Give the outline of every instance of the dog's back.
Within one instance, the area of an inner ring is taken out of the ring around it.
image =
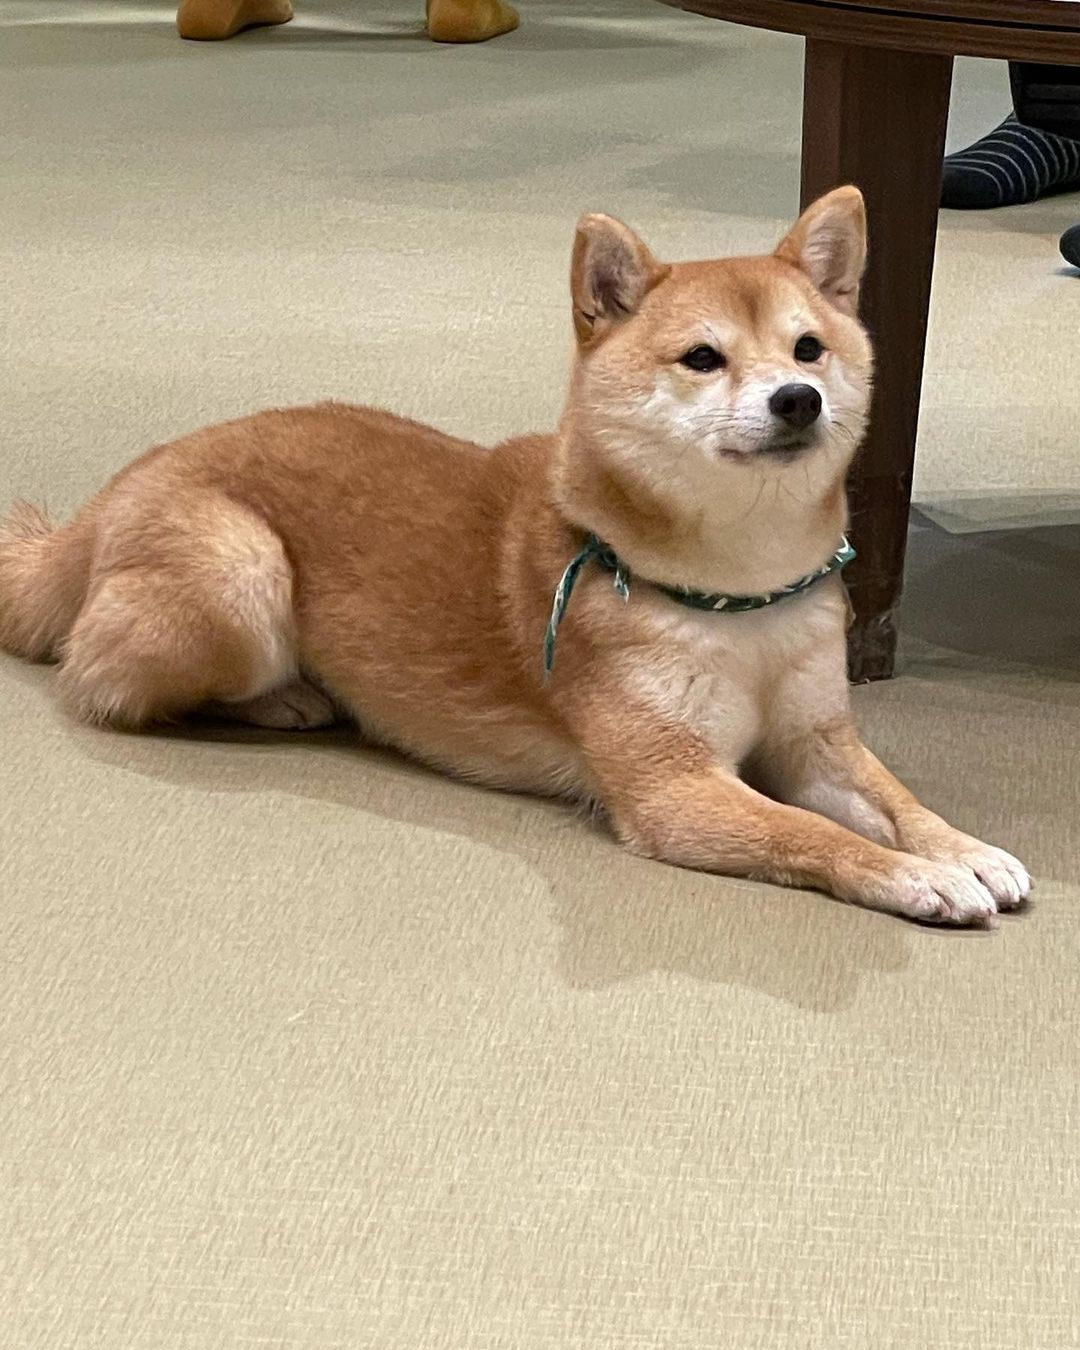
[[[539,666],[534,649],[515,653],[513,608],[521,602],[506,574],[506,545],[528,537],[531,520],[507,529],[507,515],[539,489],[521,491],[523,478],[543,476],[552,442],[538,437],[487,450],[385,412],[340,403],[263,413],[218,425],[147,452],[121,471],[70,523],[56,529],[34,507],[18,507],[0,544],[0,647],[33,660],[61,659],[60,688],[65,701],[81,718],[133,728],[209,706],[270,726],[309,726],[329,715],[327,699],[314,699],[304,682],[314,681],[371,736],[463,774],[540,790],[562,790],[573,757],[530,695]],[[545,618],[539,609],[525,624],[539,635]]]

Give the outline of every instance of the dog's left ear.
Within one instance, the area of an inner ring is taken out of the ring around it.
[[[827,300],[844,313],[855,316],[858,308],[859,288],[866,262],[866,214],[862,193],[855,186],[844,186],[820,198],[805,211],[776,250],[776,256],[796,266],[806,274]]]

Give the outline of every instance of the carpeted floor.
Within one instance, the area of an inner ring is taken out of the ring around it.
[[[1080,1343],[1075,1257],[1080,1231],[1080,398],[1076,338],[1080,282],[1059,273],[1055,234],[1080,216],[1080,200],[944,220],[923,428],[901,678],[856,695],[872,743],[928,800],[959,823],[1017,851],[1039,877],[1037,903],[992,935],[939,934],[807,896],[635,862],[560,807],[474,791],[328,735],[279,739],[248,732],[126,737],[71,726],[53,706],[50,672],[0,660],[0,1346],[5,1350],[869,1350],[1074,1350]],[[671,256],[765,247],[796,207],[799,43],[695,19],[641,0],[524,0],[521,32],[481,49],[435,49],[417,36],[419,0],[311,0],[294,25],[213,47],[180,44],[164,4],[0,0],[1,497],[43,496],[62,513],[144,445],[239,410],[330,395],[384,403],[479,438],[552,423],[568,356],[567,257],[574,219],[586,207],[623,213]],[[1007,94],[999,66],[960,66],[953,142],[967,140],[997,119]]]

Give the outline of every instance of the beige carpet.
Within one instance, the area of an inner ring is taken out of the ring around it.
[[[1059,274],[1054,235],[1080,215],[1078,199],[944,222],[920,463],[921,517],[913,540],[903,677],[857,694],[871,741],[937,808],[1022,854],[1040,879],[1037,904],[992,936],[939,934],[807,896],[677,872],[630,859],[559,807],[469,790],[333,737],[123,737],[72,727],[53,707],[50,673],[0,661],[0,1345],[5,1350],[218,1350],[1077,1350],[1080,1217],[1080,399],[1076,339],[1080,282]],[[38,494],[66,510],[144,444],[237,410],[331,394],[381,402],[483,438],[553,420],[569,349],[565,270],[574,216],[592,206],[624,213],[672,255],[763,247],[795,206],[799,44],[695,19],[637,0],[524,0],[521,33],[488,48],[435,49],[416,36],[419,0],[311,0],[294,26],[214,47],[179,44],[163,5],[0,0],[3,497]],[[989,126],[1006,99],[1001,69],[973,64],[959,71],[956,139]]]

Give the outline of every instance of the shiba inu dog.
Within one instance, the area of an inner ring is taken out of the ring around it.
[[[346,716],[368,738],[480,783],[594,802],[627,848],[673,864],[822,890],[844,900],[925,921],[985,925],[1026,898],[1030,878],[1014,857],[957,831],[918,803],[861,744],[851,716],[845,669],[845,475],[867,423],[873,357],[856,309],[865,256],[865,215],[859,191],[848,186],[816,202],[768,257],[662,264],[629,228],[604,215],[579,223],[570,274],[577,353],[559,431],[483,448],[377,410],[334,404],[261,413],[150,450],[123,470],[67,524],[55,528],[34,507],[17,507],[0,538],[0,646],[30,659],[58,661],[60,694],[77,717],[133,729],[202,709],[273,727],[312,727]]]

